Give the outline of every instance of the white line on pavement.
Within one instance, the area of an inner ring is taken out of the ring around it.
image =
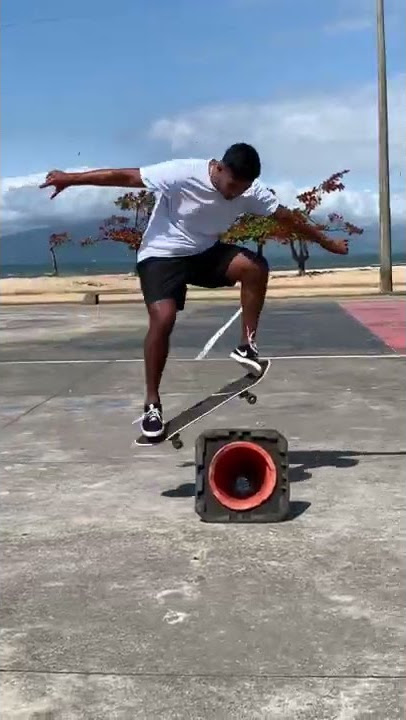
[[[385,360],[402,359],[406,358],[406,353],[385,353],[383,354],[361,354],[305,355],[271,356],[261,356],[264,360],[269,359],[273,361],[319,360],[358,359],[364,360],[369,359],[380,359]],[[0,366],[15,365],[51,365],[88,364],[123,364],[142,363],[145,361],[140,358],[127,359],[115,358],[109,359],[96,359],[36,360],[10,360],[0,361]],[[198,358],[177,358],[175,357],[170,359],[173,362],[195,362]],[[208,359],[207,362],[229,362],[229,358],[225,357]]]
[[[225,332],[237,318],[241,313],[241,308],[239,308],[224,325],[220,327],[217,331],[207,342],[202,349],[198,354],[195,359],[200,360],[206,357],[206,356],[210,351],[218,340]]]

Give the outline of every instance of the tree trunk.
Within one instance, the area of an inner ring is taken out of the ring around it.
[[[290,240],[290,245],[292,256],[296,263],[297,263],[299,276],[303,276],[306,272],[306,263],[309,258],[309,253],[306,241],[301,239],[298,242],[299,248],[296,248],[294,240]]]
[[[300,248],[300,258],[299,271],[302,276],[306,273],[306,264],[309,258],[309,253],[307,243],[306,241],[301,239],[299,242]]]
[[[57,276],[59,275],[57,263],[56,256],[54,248],[52,248],[51,246],[50,251],[52,257],[53,273],[56,277]]]
[[[257,257],[263,258],[263,251],[264,247],[262,243],[257,243]]]

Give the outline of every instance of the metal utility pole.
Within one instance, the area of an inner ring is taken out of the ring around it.
[[[384,0],[377,0],[377,42],[378,64],[378,104],[379,180],[379,209],[380,231],[380,290],[384,293],[391,293],[393,288],[392,277],[391,221],[390,200],[389,165],[388,132],[387,86],[386,67],[385,33],[384,22]]]

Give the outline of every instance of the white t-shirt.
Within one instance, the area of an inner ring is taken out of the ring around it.
[[[141,178],[146,188],[156,194],[156,201],[150,220],[139,249],[137,258],[139,263],[149,257],[160,257],[183,256],[202,252],[218,241],[219,235],[227,230],[241,214],[248,213],[267,216],[273,213],[278,205],[277,198],[257,179],[244,194],[232,200],[227,200],[213,187],[209,174],[209,159],[178,159],[140,168]]]

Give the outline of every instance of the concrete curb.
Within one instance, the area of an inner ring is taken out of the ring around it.
[[[1,305],[59,304],[116,304],[132,302],[139,303],[144,302],[141,292],[118,292],[112,293],[107,290],[61,293],[38,293],[1,295]],[[329,287],[309,288],[308,290],[303,288],[280,288],[268,289],[266,299],[279,299],[302,298],[306,299],[321,298],[378,296],[382,295],[378,287],[369,285],[359,286],[334,285]],[[240,296],[239,288],[227,290],[188,290],[188,301],[209,301],[213,302],[239,300]],[[406,294],[406,284],[395,288],[394,294]]]

